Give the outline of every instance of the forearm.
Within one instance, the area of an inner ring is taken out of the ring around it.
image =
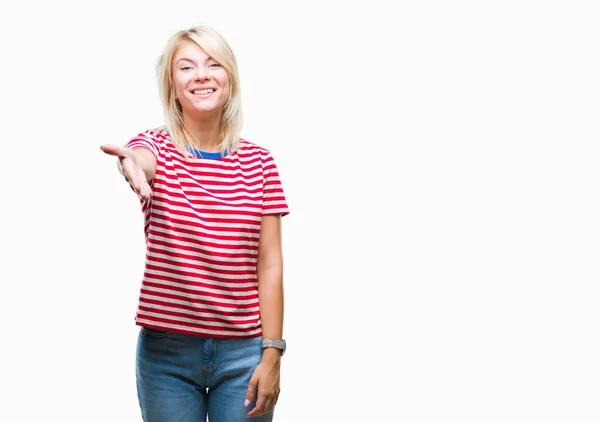
[[[283,335],[284,298],[283,289],[283,262],[281,241],[280,224],[281,217],[277,215],[266,215],[262,217],[257,264],[257,269],[259,304],[263,339],[276,340],[281,340]],[[263,352],[263,359],[268,358],[280,359],[281,355],[280,350],[273,348],[266,348]]]
[[[283,270],[282,265],[277,265],[257,272],[258,278],[258,284],[259,302],[261,321],[262,325],[263,339],[267,339],[278,340],[283,338],[284,297],[283,288]],[[279,349],[268,348],[263,351],[263,357],[276,358],[281,356]]]
[[[141,167],[144,172],[147,181],[149,182],[154,179],[156,171],[156,159],[154,155],[151,151],[146,149],[140,148],[135,149],[125,148],[126,155],[130,158],[137,164]],[[123,172],[122,164],[122,160],[120,157],[117,162],[118,168],[121,175],[125,176]]]

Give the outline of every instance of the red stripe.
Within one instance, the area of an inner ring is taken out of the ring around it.
[[[142,302],[148,304],[152,304],[162,306],[174,307],[175,306],[181,309],[188,310],[194,312],[203,312],[216,314],[220,315],[225,318],[226,317],[238,318],[241,317],[253,317],[251,316],[259,317],[260,313],[260,310],[245,312],[224,312],[220,310],[216,310],[207,308],[202,308],[195,305],[186,305],[178,303],[175,305],[174,303],[166,301],[147,298],[141,298]],[[183,298],[172,295],[168,296],[173,296],[172,299],[181,301]],[[144,293],[145,294],[156,294],[150,293]],[[161,295],[162,298],[166,296]]]
[[[212,214],[237,215],[240,216],[259,216],[260,212],[240,211],[235,211],[231,210],[227,211],[219,210],[193,210],[193,212],[189,212],[168,208],[163,205],[173,205],[181,207],[181,203],[175,203],[166,199],[154,199],[154,203],[153,208],[159,210],[165,211],[169,213],[182,216],[198,218],[198,211],[203,211]],[[217,219],[213,217],[213,220],[222,222],[226,221],[231,223],[252,224],[258,224],[256,221],[250,220],[233,219],[229,218]],[[206,221],[209,219],[203,219]]]
[[[238,276],[243,276],[245,275],[250,277],[256,273],[256,271],[248,270],[227,270],[208,267],[200,264],[204,260],[201,257],[169,251],[163,251],[153,248],[149,248],[148,252],[157,253],[168,256],[166,258],[155,256],[148,257],[155,263],[161,263],[173,266],[179,266],[186,269],[209,272],[212,274],[216,274]],[[176,259],[169,259],[171,258],[178,258],[198,261],[199,264],[195,264],[179,261]],[[172,271],[172,268],[165,268],[165,271]],[[204,275],[198,275],[201,277],[208,277]],[[223,280],[227,280],[225,277]]]
[[[203,324],[197,323],[193,323],[165,318],[161,318],[153,316],[144,315],[140,315],[139,318],[141,318],[153,321],[156,323],[172,324],[185,326],[190,328],[189,333],[193,333],[193,329],[207,330],[222,331],[222,334],[217,334],[213,335],[214,337],[233,338],[237,338],[238,336],[227,335],[227,332],[237,332],[241,333],[249,331],[245,328],[233,327],[215,327]],[[159,329],[161,329],[160,324],[155,326]],[[178,331],[177,329],[173,329],[173,331]],[[250,336],[255,338],[256,336]],[[198,332],[194,333],[198,334]]]
[[[160,313],[166,316],[170,316],[191,319],[201,322],[213,322],[222,323],[230,325],[255,325],[259,318],[257,317],[253,320],[243,320],[232,318],[223,318],[203,316],[198,316],[190,313],[173,311],[171,310],[157,309],[140,305],[139,310],[156,313]],[[201,312],[201,310],[197,310],[194,312]]]
[[[187,194],[170,192],[160,187],[155,187],[153,190],[154,195],[159,192],[170,198],[174,198],[183,199],[187,202],[196,207],[205,206],[221,206],[236,207],[259,208],[260,206],[261,197],[253,198],[247,196],[241,198],[248,200],[252,200],[256,203],[246,202],[239,203],[239,198],[230,198],[218,200],[211,199],[205,200],[193,199],[191,193]],[[197,196],[203,195],[202,191],[196,194]],[[233,201],[237,201],[236,202],[232,204]]]
[[[168,224],[164,224],[154,220],[153,227],[162,228],[172,232],[176,230],[179,233],[197,236],[204,231],[216,230],[228,233],[239,233],[260,234],[260,225],[253,222],[257,228],[253,228],[247,227],[243,228],[231,227],[218,227],[208,226],[199,222],[195,224],[196,229],[187,229],[180,227],[176,228],[172,225]],[[183,225],[189,225],[189,222],[173,218],[167,217],[168,221],[174,224]],[[197,241],[195,237],[191,241]],[[159,217],[163,218],[165,217],[161,216]]]
[[[214,251],[209,249],[205,249],[205,253],[209,255],[215,255],[220,254],[220,256],[233,256],[242,258],[247,256],[252,259],[256,258],[256,255],[252,255],[252,250],[258,251],[256,245],[228,244],[222,244],[209,241],[205,239],[201,239],[198,237],[192,241],[199,246],[205,248],[214,248],[219,250]],[[177,248],[178,244],[174,241],[173,247]],[[150,240],[148,243],[148,247],[154,243]],[[234,255],[234,251],[239,252],[240,255]],[[166,237],[163,233],[163,238]],[[224,252],[226,251],[232,251],[230,252]]]
[[[213,296],[207,292],[200,292],[196,290],[188,289],[181,287],[177,287],[151,282],[147,280],[143,280],[143,286],[147,288],[141,290],[147,292],[146,294],[151,294],[152,290],[147,287],[153,287],[189,295],[202,296],[203,294],[206,298],[200,299],[194,298],[195,303],[221,307],[223,308],[244,309],[253,308],[258,306],[258,298],[256,295],[256,300],[246,304],[237,304],[218,301],[214,299],[228,299]],[[250,301],[251,299],[245,299]]]
[[[260,200],[264,189],[260,188],[252,189],[253,190],[240,188],[238,189],[225,190],[215,189],[211,189],[210,192],[211,198],[218,199],[225,203],[232,201],[238,201],[242,200],[253,201]],[[153,193],[155,190],[166,195],[180,196],[181,194],[170,191],[165,188],[168,187],[172,190],[180,190],[184,187],[193,187],[198,188],[198,185],[192,184],[169,184],[160,182],[153,187]],[[221,200],[218,195],[225,195]],[[203,193],[201,191],[194,194],[199,195]],[[254,193],[261,195],[250,196]],[[208,193],[204,194],[208,196]]]
[[[198,282],[202,280],[213,281],[219,283],[239,284],[256,283],[256,278],[251,278],[243,279],[239,278],[233,279],[215,276],[194,273],[180,269],[178,270],[164,267],[160,265],[154,265],[154,258],[153,256],[152,263],[148,262],[145,269],[170,274],[170,276],[151,274],[146,271],[145,275],[146,275],[150,278],[162,279],[175,282],[191,285],[195,285],[195,282],[182,279],[174,276],[180,276],[187,277]]]
[[[252,262],[244,261],[235,261],[231,258],[244,258],[251,259],[256,257],[255,255],[245,254],[248,256],[243,256],[231,254],[226,254],[222,253],[221,256],[226,259],[219,260],[207,258],[202,256],[193,255],[195,259],[201,259],[205,264],[222,265],[228,265],[233,267],[240,266],[252,266]],[[158,234],[151,232],[153,237],[148,247],[149,250],[155,250],[152,246],[162,246],[170,248],[175,248],[179,250],[191,252],[201,253],[206,255],[208,252],[200,248],[189,246],[179,245],[175,245],[166,241],[162,241],[157,239]],[[210,255],[214,257],[215,253],[211,250]],[[163,249],[157,248],[156,250],[163,251]],[[174,235],[169,238],[174,239]],[[181,241],[179,237],[177,241]]]
[[[184,309],[189,306],[194,309],[198,309],[202,301],[196,301],[192,304],[189,298],[181,295],[152,291],[142,287],[141,294],[149,295],[155,297],[159,297],[165,299],[164,301],[148,298],[140,297],[140,302],[152,303],[152,301],[163,302],[168,303],[167,299],[182,301],[186,301],[190,303],[190,305],[177,305]],[[214,309],[205,308],[207,312],[211,312],[220,315],[224,317],[228,316],[243,315],[252,315],[261,311],[247,311],[244,309],[256,308],[259,304],[255,304],[252,306],[247,306],[246,308],[242,308],[235,306],[226,309],[222,306],[218,308]],[[203,305],[209,305],[205,300]],[[174,306],[174,304],[170,302],[170,306]]]

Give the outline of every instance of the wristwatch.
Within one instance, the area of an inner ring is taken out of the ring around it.
[[[268,340],[262,340],[262,347],[263,349],[268,348],[275,348],[281,350],[281,355],[283,356],[285,352],[286,348],[286,341],[284,340],[270,340],[266,339]]]

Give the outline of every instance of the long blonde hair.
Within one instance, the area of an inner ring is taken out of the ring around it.
[[[197,26],[189,29],[178,31],[171,38],[158,60],[156,69],[160,96],[163,106],[165,121],[165,127],[156,130],[168,130],[173,145],[185,156],[190,156],[185,147],[195,148],[192,137],[183,124],[183,117],[181,105],[175,96],[172,68],[174,56],[181,45],[185,42],[194,42],[225,69],[229,78],[229,93],[228,98],[222,110],[220,129],[220,149],[222,154],[229,154],[237,150],[239,146],[239,139],[242,126],[242,117],[238,67],[233,51],[223,36],[211,28],[204,26]]]

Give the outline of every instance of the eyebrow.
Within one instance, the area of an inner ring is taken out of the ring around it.
[[[186,61],[190,62],[194,64],[197,63],[193,60],[188,58],[183,57],[185,58],[182,58],[178,59],[176,63],[179,63],[181,61]],[[213,58],[209,56],[205,61],[206,62],[211,61],[209,60],[214,60]]]

